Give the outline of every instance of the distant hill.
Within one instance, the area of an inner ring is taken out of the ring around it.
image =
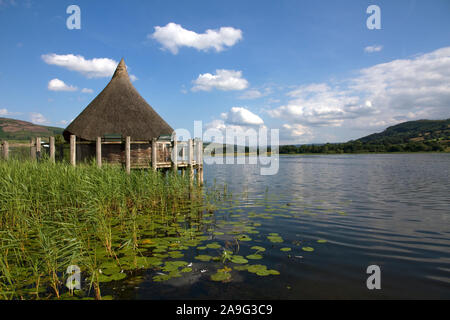
[[[405,122],[389,127],[382,132],[369,135],[356,140],[349,141],[345,143],[329,143],[321,145],[280,146],[280,153],[288,154],[311,153],[359,153],[382,152],[426,152],[430,151],[439,152],[450,152],[450,119],[444,120],[421,120]]]
[[[421,120],[405,122],[389,127],[381,133],[372,134],[357,140],[363,143],[399,144],[413,142],[435,141],[438,142],[444,140],[450,140],[450,119],[444,120]]]
[[[44,126],[38,125],[28,122],[20,120],[5,118],[0,117],[0,139],[15,140],[28,140],[32,137],[45,137],[52,136],[61,135],[64,129],[56,127]]]

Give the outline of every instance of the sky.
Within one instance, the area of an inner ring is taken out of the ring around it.
[[[193,132],[194,121],[202,121],[204,128],[216,130],[258,128],[279,129],[280,144],[296,144],[342,142],[384,130],[388,126],[409,120],[450,118],[450,0],[344,1],[258,0],[222,1],[202,0],[188,1],[88,0],[0,0],[0,116],[30,121],[37,124],[66,127],[107,85],[120,59],[124,58],[133,84],[146,101],[175,129],[183,128]],[[80,14],[68,8],[72,5],[78,6]],[[367,10],[372,5],[376,5],[380,11]]]

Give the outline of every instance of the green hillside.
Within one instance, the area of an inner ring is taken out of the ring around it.
[[[444,120],[422,120],[405,122],[389,127],[381,133],[372,134],[362,138],[344,143],[329,143],[321,145],[280,146],[280,153],[288,154],[307,153],[353,153],[376,152],[426,152],[430,151],[439,152],[450,152],[450,119]]]
[[[389,127],[381,133],[376,133],[359,139],[357,140],[366,143],[382,143],[399,144],[413,142],[434,141],[438,142],[442,140],[450,140],[450,119],[444,120],[422,120],[405,122],[394,126]]]
[[[0,118],[0,140],[28,140],[32,137],[44,137],[61,135],[64,129],[56,127],[43,126],[20,120],[5,118]]]

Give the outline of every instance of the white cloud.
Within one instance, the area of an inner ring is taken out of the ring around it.
[[[280,139],[283,144],[298,143],[304,143],[309,142],[313,138],[313,134],[311,129],[306,126],[299,124],[283,124],[280,130]]]
[[[210,91],[214,88],[224,91],[237,90],[245,90],[248,86],[248,81],[242,77],[242,71],[228,70],[222,69],[218,69],[215,74],[206,73],[204,74],[200,74],[197,79],[192,82],[196,85],[190,90],[195,91]]]
[[[61,121],[57,122],[57,125],[61,125],[66,126],[69,122],[66,120],[59,120]]]
[[[232,125],[247,126],[256,126],[263,125],[264,121],[257,115],[245,108],[241,107],[232,107],[229,112],[221,114],[222,119],[224,119],[227,123]]]
[[[252,89],[245,91],[241,96],[240,94],[239,99],[243,99],[247,100],[256,99],[267,96],[268,95],[272,93],[272,89],[269,87],[267,87],[263,89],[265,90],[253,89]]]
[[[134,82],[138,80],[138,78],[134,75],[132,74],[129,76],[131,81]]]
[[[50,80],[48,84],[48,90],[53,91],[77,91],[78,89],[79,88],[69,85],[68,85],[63,81],[59,79],[55,78],[55,79]]]
[[[1,109],[0,110],[0,116],[4,116],[11,115],[11,113],[5,108]]]
[[[86,93],[90,94],[94,92],[92,89],[87,88],[83,88],[81,91],[82,93]]]
[[[181,25],[171,22],[164,27],[156,26],[153,34],[149,34],[146,38],[155,39],[162,45],[164,49],[168,49],[171,53],[176,54],[178,53],[180,47],[184,46],[194,48],[201,51],[207,51],[213,48],[217,52],[223,51],[226,47],[230,47],[234,45],[242,39],[242,31],[231,27],[222,27],[218,30],[209,29],[201,34],[185,29]]]
[[[116,69],[118,64],[118,62],[112,59],[106,58],[101,58],[85,59],[83,56],[70,54],[62,55],[52,53],[50,54],[45,54],[41,56],[44,62],[50,65],[54,65],[59,66],[65,68],[69,70],[78,72],[88,78],[94,78],[111,77]],[[134,75],[130,75],[131,81],[135,81],[138,78]]]
[[[30,112],[30,119],[32,123],[39,124],[47,124],[49,121],[40,113],[36,113],[32,112],[31,114]]]
[[[41,56],[44,61],[48,64],[63,67],[70,70],[79,72],[88,78],[93,78],[108,77],[112,76],[118,64],[118,62],[108,58],[94,58],[90,60],[83,57],[84,56],[71,54],[63,55],[58,55],[53,53],[51,54],[46,54]]]
[[[375,45],[373,46],[368,46],[364,48],[364,51],[367,53],[380,52],[383,48],[383,46],[381,45]]]
[[[413,58],[396,60],[360,70],[356,77],[342,81],[339,85],[326,83],[314,84],[299,87],[287,94],[291,99],[288,103],[267,111],[272,117],[287,120],[289,124],[300,124],[312,127],[319,126],[340,127],[344,130],[378,130],[403,121],[427,118],[431,119],[448,118],[450,114],[450,47],[446,47],[426,54],[417,55]]]

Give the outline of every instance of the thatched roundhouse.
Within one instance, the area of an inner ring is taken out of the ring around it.
[[[103,90],[70,124],[63,133],[64,138],[69,141],[71,135],[76,135],[78,143],[77,148],[77,161],[84,160],[95,156],[95,140],[100,136],[105,142],[112,137],[120,140],[129,135],[133,141],[149,142],[132,145],[131,156],[136,165],[149,163],[151,156],[151,139],[171,135],[174,130],[159,115],[141,96],[131,83],[123,58],[118,65],[112,78],[108,84]],[[124,149],[123,144],[107,144],[102,146],[102,158],[107,162],[124,162]]]

